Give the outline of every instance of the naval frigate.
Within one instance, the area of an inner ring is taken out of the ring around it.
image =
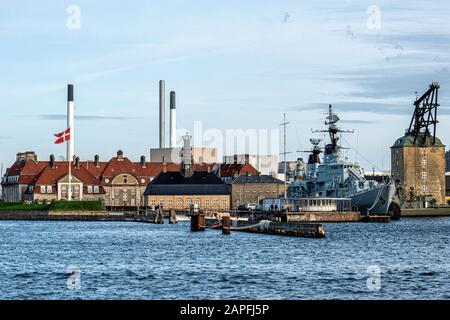
[[[338,134],[345,133],[350,133],[354,132],[342,130],[337,125],[340,119],[337,114],[333,112],[331,104],[324,124],[328,126],[326,130],[316,130],[312,132],[324,132],[329,134],[330,143],[326,144],[324,150],[319,146],[322,140],[318,139],[310,139],[314,149],[310,153],[303,178],[292,183],[289,188],[289,197],[323,197],[350,198],[352,203],[353,210],[359,211],[366,214],[390,215],[394,218],[398,218],[400,214],[397,204],[393,201],[396,194],[396,187],[394,182],[390,178],[385,181],[378,182],[371,180],[367,180],[362,169],[358,163],[348,161],[343,155],[343,149],[346,149],[339,144],[339,139]],[[324,153],[324,160],[322,164],[320,154]]]

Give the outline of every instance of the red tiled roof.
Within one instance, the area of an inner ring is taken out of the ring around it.
[[[114,177],[120,174],[129,174],[136,177],[141,185],[147,185],[150,180],[158,175],[165,170],[169,172],[180,170],[180,165],[174,163],[146,162],[144,167],[140,162],[132,162],[126,157],[114,157],[108,162],[99,162],[97,166],[94,161],[80,161],[80,169],[75,169],[74,163],[72,173],[86,184],[94,185],[109,184]],[[7,171],[7,175],[14,176],[19,176],[19,183],[24,184],[49,185],[54,185],[60,179],[68,174],[68,165],[67,161],[55,161],[55,168],[51,169],[49,161],[35,161],[31,159],[16,161]],[[194,164],[194,171],[207,171],[212,168],[212,165],[206,164]],[[107,184],[105,179],[109,179]]]
[[[50,166],[46,167],[39,176],[34,185],[56,185],[57,182],[64,177],[69,174],[69,168],[66,162],[65,166],[61,164],[55,166],[55,168],[51,168]],[[82,166],[78,168],[72,163],[71,174],[87,185],[101,185],[101,182],[97,179]]]

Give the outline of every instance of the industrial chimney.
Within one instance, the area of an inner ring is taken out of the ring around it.
[[[160,148],[164,148],[165,146],[165,82],[164,80],[160,80],[159,85],[159,131],[160,129],[159,136],[159,144]]]
[[[176,145],[176,95],[175,91],[171,91],[170,94],[170,147],[175,149]]]
[[[67,111],[67,126],[68,130],[70,127],[70,139],[67,144],[67,161],[72,161],[72,159],[75,153],[74,148],[75,133],[74,126],[74,87],[72,84],[68,84],[68,90]]]

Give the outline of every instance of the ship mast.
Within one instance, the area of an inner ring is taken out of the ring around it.
[[[326,130],[312,130],[313,133],[318,133],[320,132],[329,134],[331,143],[326,146],[325,150],[325,154],[330,154],[337,153],[340,149],[344,148],[338,144],[339,138],[337,133],[354,133],[354,130],[342,130],[336,125],[340,119],[337,114],[333,112],[331,103],[329,106],[328,115],[326,118],[325,124],[329,128]]]
[[[286,115],[284,112],[283,117],[283,123],[281,124],[280,125],[284,127],[284,140],[283,142],[284,146],[284,150],[282,154],[284,157],[284,191],[285,207],[287,204],[287,164],[286,155],[290,153],[291,152],[287,152],[286,147],[286,126],[291,123],[287,122],[286,121]]]

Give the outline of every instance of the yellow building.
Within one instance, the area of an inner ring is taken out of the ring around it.
[[[200,171],[194,172],[191,176],[185,177],[179,172],[164,172],[159,175],[150,183],[144,193],[144,202],[146,206],[162,206],[164,210],[175,209],[179,211],[187,209],[194,205],[203,210],[230,210],[230,191],[228,186],[219,178],[213,173]]]

